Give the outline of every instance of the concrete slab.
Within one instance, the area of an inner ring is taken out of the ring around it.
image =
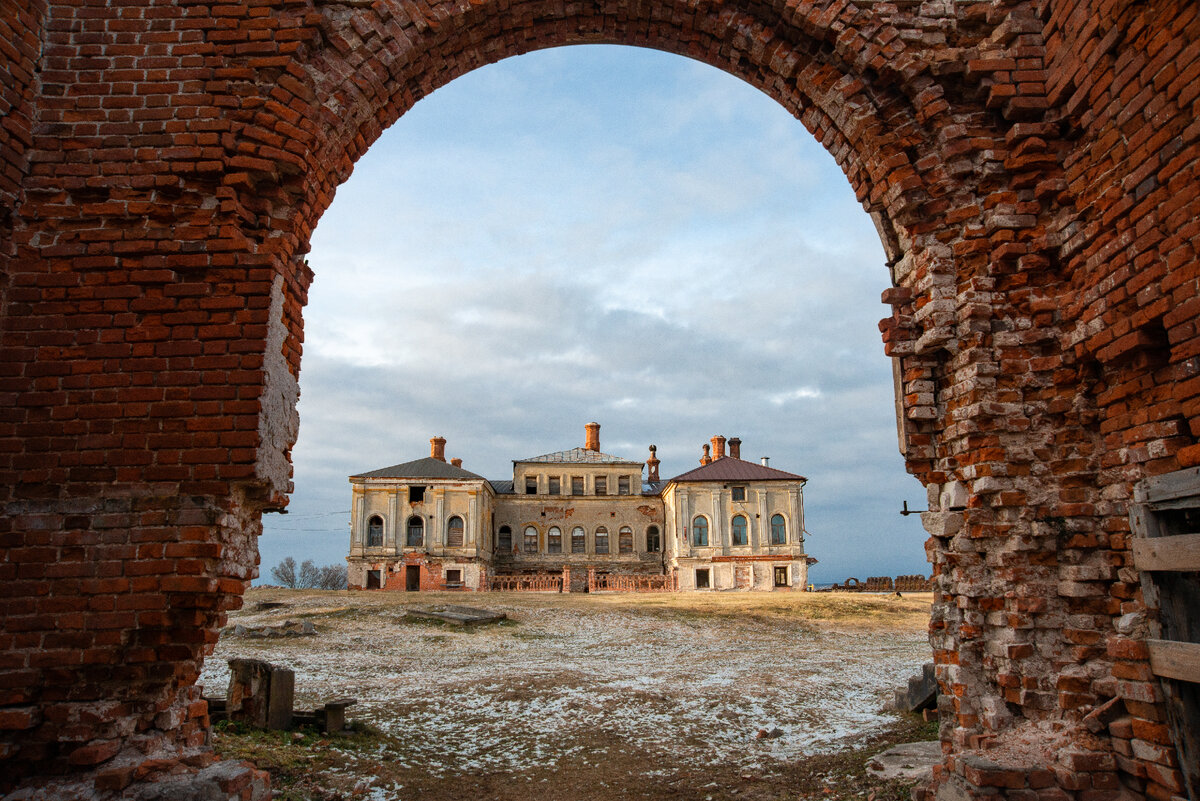
[[[490,610],[449,604],[413,608],[407,611],[405,616],[424,619],[435,619],[459,625],[469,626],[498,622],[507,618],[505,613],[494,612]]]
[[[935,741],[899,744],[871,758],[867,763],[867,768],[871,776],[885,780],[898,779],[920,781],[931,777],[933,765],[942,763],[943,757],[940,742]]]

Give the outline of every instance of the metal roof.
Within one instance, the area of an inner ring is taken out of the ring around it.
[[[514,460],[514,463],[561,463],[584,464],[622,464],[639,465],[643,462],[633,461],[612,455],[577,447],[569,450],[560,451],[520,460]]]
[[[489,483],[496,494],[515,494],[514,483],[512,480],[489,480]]]
[[[352,476],[351,479],[366,478],[423,478],[473,480],[486,480],[481,476],[443,461],[429,457],[420,459]]]
[[[808,481],[805,477],[752,462],[726,456],[670,479],[670,482],[740,481],[772,481],[791,480]]]

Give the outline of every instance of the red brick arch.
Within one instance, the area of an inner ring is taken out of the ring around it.
[[[193,686],[202,660],[254,572],[261,512],[286,503],[298,387],[309,234],[359,156],[418,99],[475,67],[542,47],[605,42],[652,47],[698,59],[746,80],[794,113],[834,156],[879,228],[892,272],[882,339],[896,362],[901,444],[909,469],[930,488],[929,551],[939,593],[930,630],[942,687],[942,740],[958,754],[991,738],[1051,741],[1051,729],[1073,732],[1088,709],[1120,701],[1133,728],[1109,727],[1092,745],[1124,756],[1054,757],[1056,772],[983,771],[967,759],[951,763],[952,781],[971,788],[1107,790],[1116,782],[1160,797],[1180,782],[1139,634],[1114,620],[1146,611],[1128,554],[1125,506],[1134,480],[1200,461],[1200,365],[1196,92],[1200,19],[1185,0],[1145,8],[1114,0],[881,3],[845,0],[776,2],[265,0],[220,5],[194,0],[118,0],[103,4],[0,0],[0,293],[0,539],[7,557],[0,564],[0,789],[57,775],[114,790],[178,763],[204,764],[206,714]],[[1131,751],[1129,730],[1159,748]]]

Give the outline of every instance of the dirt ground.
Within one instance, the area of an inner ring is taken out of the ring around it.
[[[882,711],[890,693],[931,658],[926,637],[930,598],[821,593],[604,595],[321,592],[255,589],[231,620],[202,676],[207,695],[223,695],[228,679],[227,658],[256,657],[294,668],[298,709],[348,695],[359,702],[348,710],[356,731],[340,737],[311,732],[259,733],[219,726],[214,738],[218,750],[270,769],[282,798],[298,799],[627,799],[907,798],[906,787],[876,784],[861,770],[865,757],[891,743],[935,737],[935,729],[913,717]],[[468,628],[404,617],[406,607],[442,602],[471,605],[508,614],[504,623]],[[234,627],[275,625],[311,621],[317,636],[260,640],[234,633]]]

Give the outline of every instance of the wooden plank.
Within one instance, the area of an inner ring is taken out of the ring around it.
[[[1135,567],[1141,571],[1191,571],[1200,570],[1200,534],[1182,534],[1180,535],[1144,539],[1138,538],[1131,540]]]
[[[1158,476],[1147,478],[1135,485],[1133,498],[1137,502],[1148,503],[1160,502],[1174,499],[1200,495],[1200,467],[1194,467]]]
[[[1157,676],[1195,683],[1200,683],[1200,643],[1183,642],[1151,639],[1147,641],[1152,671]]]

